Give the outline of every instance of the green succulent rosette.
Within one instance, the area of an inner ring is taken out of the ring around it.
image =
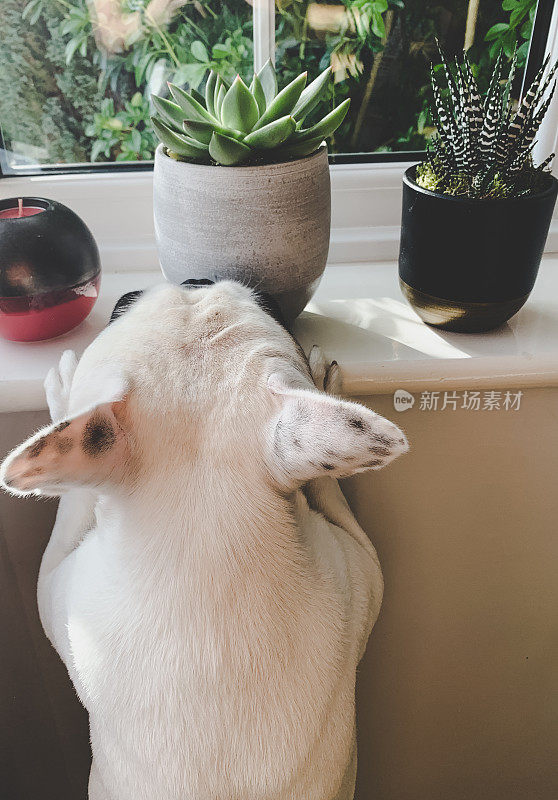
[[[318,150],[323,140],[332,134],[344,120],[351,100],[346,100],[313,125],[304,128],[304,120],[325,97],[332,75],[329,67],[307,86],[307,73],[302,73],[279,92],[274,66],[268,61],[259,72],[255,73],[249,88],[238,75],[231,85],[211,70],[206,82],[204,96],[194,91],[188,92],[172,84],[168,84],[173,100],[153,95],[152,99],[156,114],[152,119],[154,130],[170,156],[177,159],[219,164],[224,166],[286,160],[307,156]]]

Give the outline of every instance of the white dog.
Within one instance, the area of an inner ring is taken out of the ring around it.
[[[315,388],[305,357],[292,338],[259,304],[252,291],[229,281],[188,290],[168,285],[147,292],[93,342],[77,365],[68,352],[45,383],[53,422],[16,449],[3,463],[1,480],[15,494],[62,495],[56,523],[41,565],[38,593],[43,628],[66,665],[80,699],[89,712],[93,758],[89,786],[90,800],[348,800],[353,797],[356,767],[354,675],[381,604],[383,581],[376,553],[343,499],[335,478],[382,467],[409,447],[397,426],[360,405],[335,398]],[[323,365],[313,352],[316,374],[323,384]]]

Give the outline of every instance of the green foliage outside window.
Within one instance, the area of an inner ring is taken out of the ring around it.
[[[165,91],[167,81],[201,92],[208,69],[230,81],[237,73],[248,81],[253,67],[252,8],[245,0],[175,0],[168,18],[154,17],[153,0],[125,0],[119,6],[128,26],[121,42],[111,50],[100,40],[92,18],[92,3],[82,0],[29,0],[22,17],[19,0],[1,0],[0,15],[4,46],[0,52],[0,87],[3,99],[0,121],[6,146],[28,161],[58,162],[150,160],[157,142],[150,126],[150,94]],[[472,18],[474,3],[463,0],[345,0],[328,3],[305,0],[278,0],[276,8],[276,63],[280,87],[285,85],[305,68],[311,81],[331,63],[336,77],[328,97],[331,107],[351,97],[351,110],[328,144],[332,152],[358,152],[423,149],[434,131],[429,114],[430,92],[429,69],[431,60],[439,70],[435,38],[439,38],[450,55],[463,49],[465,29],[473,31],[474,42],[468,53],[481,90],[485,89],[500,47],[509,58],[517,44],[520,72],[526,58],[537,0],[480,0],[478,13]]]

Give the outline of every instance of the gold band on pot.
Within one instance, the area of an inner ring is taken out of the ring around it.
[[[450,331],[475,333],[492,329],[502,324],[512,317],[524,304],[529,297],[529,293],[521,297],[508,300],[480,303],[444,299],[429,295],[410,286],[400,278],[400,287],[403,294],[422,320],[429,325]]]

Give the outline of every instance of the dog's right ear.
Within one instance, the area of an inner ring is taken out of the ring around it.
[[[0,480],[3,487],[11,493],[19,495],[38,494],[56,496],[75,486],[92,487],[121,482],[130,458],[130,442],[126,426],[126,397],[97,404],[88,410],[42,429],[13,451],[6,459],[0,468]]]
[[[337,478],[349,476],[361,471],[381,469],[409,449],[405,434],[393,423],[360,404],[346,401],[318,391],[311,391],[290,385],[284,375],[272,374],[268,381],[268,387],[277,400],[279,411],[273,427],[271,446],[272,453],[271,464],[272,472],[284,485],[293,486],[326,475]]]

